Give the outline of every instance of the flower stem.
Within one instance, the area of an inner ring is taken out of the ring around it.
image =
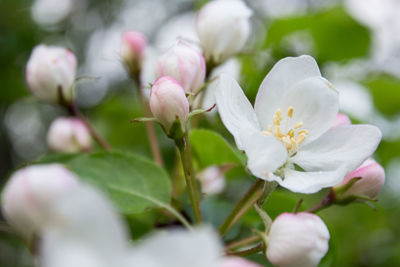
[[[312,207],[306,210],[307,212],[312,213],[316,213],[319,211],[329,207],[333,204],[334,198],[334,192],[331,190],[328,195],[324,198],[318,203]]]
[[[163,166],[164,164],[162,156],[156,135],[155,130],[155,128],[153,122],[145,122],[146,131],[150,146],[154,160],[158,165]],[[151,113],[148,106],[145,96],[143,94],[141,86],[140,76],[139,74],[134,76],[134,82],[135,80],[137,85],[137,89],[141,103],[143,111],[144,116],[147,117],[151,117]]]
[[[245,256],[249,255],[254,254],[263,250],[264,248],[263,242],[249,249],[239,251],[231,252],[230,251],[226,252],[226,255],[233,256]]]
[[[108,151],[112,149],[111,145],[100,135],[89,121],[79,110],[77,106],[74,102],[71,102],[67,107],[70,113],[74,116],[82,121],[88,129],[90,133],[97,143],[103,148]]]
[[[254,235],[243,239],[232,242],[226,245],[225,248],[227,250],[233,250],[246,246],[253,244],[260,241],[260,236],[258,235]]]
[[[263,192],[265,181],[260,179],[258,179],[256,183],[254,183],[253,187],[252,185],[248,191],[236,205],[232,212],[228,216],[219,228],[219,233],[220,231],[221,236],[224,236],[237,222],[253,205],[263,194]]]
[[[182,163],[183,170],[188,191],[195,220],[198,223],[202,221],[202,218],[200,204],[201,200],[195,179],[195,175],[192,158],[191,153],[191,149],[188,135],[187,131],[184,136],[180,139],[174,140],[179,150]]]

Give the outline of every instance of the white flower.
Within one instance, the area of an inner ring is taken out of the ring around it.
[[[182,123],[186,121],[189,113],[189,104],[184,91],[183,87],[173,78],[168,76],[164,76],[156,80],[153,85],[151,89],[150,98],[150,108],[152,113],[159,121],[164,127],[168,133],[172,125],[178,117]]]
[[[285,267],[310,267],[317,266],[321,259],[327,252],[329,247],[328,244],[330,236],[327,228],[323,221],[318,216],[308,213],[302,212],[297,214],[285,213],[278,216],[272,223],[268,238],[266,254],[269,261],[275,265]]]
[[[150,267],[206,267],[219,267],[220,257],[222,252],[220,243],[215,233],[209,227],[203,227],[190,232],[179,230],[158,233],[143,241],[133,248],[132,260],[131,262],[132,266]],[[142,265],[135,264],[139,261]]]
[[[197,48],[179,40],[176,44],[169,49],[158,59],[157,68],[157,77],[166,76],[170,76],[176,79],[180,83],[187,93],[191,92],[196,93],[203,86],[205,77],[206,69],[204,58]]]
[[[2,209],[5,217],[8,223],[29,242],[30,242],[34,234],[36,234],[41,230],[49,215],[49,209],[53,202],[64,195],[77,186],[78,182],[77,177],[66,168],[58,164],[51,164],[49,165],[36,165],[24,168],[19,170],[12,175],[2,194]]]
[[[196,23],[196,28],[205,57],[208,62],[210,60],[215,63],[221,63],[230,57],[241,51],[250,34],[251,30],[250,18],[253,12],[240,0],[216,0],[208,3],[199,11]]]
[[[62,197],[52,203],[48,218],[42,232],[40,254],[41,263],[43,267],[99,267],[124,266],[120,264],[128,254],[128,237],[125,225],[110,202],[97,190],[91,187],[85,185],[81,185]]]
[[[34,48],[27,64],[26,71],[26,77],[27,83],[33,94],[40,99],[54,102],[58,102],[59,98],[59,90],[61,90],[66,101],[70,101],[73,97],[72,86],[75,79],[77,63],[75,55],[69,50],[61,47],[40,45]]]
[[[71,118],[63,117],[56,119],[51,125],[47,137],[47,142],[50,149],[57,152],[66,153],[71,153],[83,151],[88,151],[91,147],[91,136],[88,129],[85,125],[81,120],[76,118]]]
[[[331,128],[338,112],[338,93],[328,81],[322,78],[318,67],[314,59],[309,56],[292,57],[283,59],[274,66],[261,85],[255,102],[254,109],[237,83],[228,76],[223,75],[212,85],[218,109],[223,122],[234,137],[238,148],[246,152],[248,159],[247,167],[255,176],[268,181],[276,181],[282,186],[294,192],[311,193],[318,191],[322,188],[332,186],[340,182],[347,173],[353,170],[374,152],[381,138],[381,131],[373,125],[344,125]]]

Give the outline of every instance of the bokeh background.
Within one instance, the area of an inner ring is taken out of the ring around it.
[[[400,36],[400,0],[246,0],[247,4],[254,10],[252,35],[244,52],[235,60],[229,62],[232,73],[236,75],[249,98],[253,101],[260,83],[274,63],[282,57],[309,54],[315,57],[323,74],[339,89],[341,111],[351,117],[353,123],[369,123],[379,126],[383,133],[383,140],[374,156],[385,168],[387,177],[378,202],[370,205],[356,204],[344,207],[333,207],[320,213],[331,232],[330,250],[320,266],[400,266]],[[127,30],[140,30],[150,39],[149,58],[145,68],[149,70],[145,78],[147,82],[153,82],[152,69],[157,55],[174,43],[176,36],[196,42],[194,27],[195,13],[206,1],[180,0],[0,0],[0,183],[4,184],[7,177],[17,167],[35,161],[47,153],[46,135],[49,124],[55,118],[65,114],[61,108],[34,100],[25,84],[24,69],[32,48],[39,43],[66,46],[75,52],[79,61],[79,74],[99,78],[81,83],[78,88],[77,103],[98,129],[116,149],[151,156],[142,124],[131,125],[130,120],[141,115],[139,100],[133,84],[128,79],[119,56],[120,34]],[[243,178],[242,171],[231,171],[227,177],[227,187],[221,197],[206,197],[204,204],[207,219],[212,223],[218,223],[231,208],[231,202],[243,193],[242,185],[251,182]],[[18,240],[6,233],[0,233],[0,266],[32,266],[32,258]],[[326,192],[311,196],[291,194],[279,189],[265,206],[273,218],[282,211],[290,211],[300,197],[305,199],[303,209],[317,202]],[[149,214],[130,215],[128,219],[134,238],[146,234],[157,221],[150,210]],[[157,128],[159,138],[168,168],[172,169],[174,158],[174,144]],[[216,114],[212,114],[200,123],[202,127],[215,129],[232,142],[231,137],[224,128]],[[234,232],[242,235],[244,227],[257,227],[260,219],[250,211]]]

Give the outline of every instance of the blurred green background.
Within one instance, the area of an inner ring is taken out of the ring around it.
[[[386,184],[379,196],[379,201],[371,205],[355,204],[344,207],[333,207],[320,213],[331,233],[330,251],[320,266],[400,266],[400,143],[400,39],[400,7],[397,1],[352,1],[248,0],[248,5],[254,9],[252,36],[244,53],[237,58],[240,66],[240,82],[248,97],[253,101],[262,80],[276,61],[284,57],[305,54],[312,54],[319,63],[323,75],[335,85],[341,94],[341,110],[352,118],[353,123],[368,123],[377,125],[383,131],[383,139],[374,157],[386,170]],[[83,111],[116,149],[151,157],[143,125],[130,123],[131,119],[142,115],[136,88],[127,78],[118,57],[118,40],[122,31],[130,29],[143,31],[157,50],[162,51],[166,36],[175,34],[171,28],[176,17],[190,17],[205,1],[178,0],[174,1],[150,0],[135,1],[107,0],[65,1],[53,6],[26,0],[0,0],[0,179],[1,185],[15,168],[37,160],[46,154],[46,132],[52,119],[67,114],[58,107],[32,99],[25,83],[24,68],[33,47],[40,43],[62,45],[70,48],[76,53],[79,63],[79,74],[100,77],[99,80],[83,83],[78,89],[78,101]],[[241,196],[251,181],[242,168],[235,168],[227,174],[227,186],[222,195],[206,197],[203,206],[207,220],[217,225],[232,208],[232,203]],[[1,232],[0,247],[0,266],[31,266],[32,262],[28,252],[13,235]],[[273,193],[265,208],[273,218],[283,211],[291,211],[300,197],[305,199],[302,210],[321,200],[326,192],[310,196],[292,194],[283,189]],[[156,211],[152,210],[139,214],[126,215],[134,238],[140,237],[162,221]],[[249,234],[248,228],[262,227],[255,212],[250,211],[227,239]],[[168,171],[172,172],[175,153],[173,143],[157,129]],[[202,120],[201,127],[216,130],[232,144],[232,138],[222,125],[216,113]],[[218,151],[207,156],[194,144],[198,168],[218,163]],[[186,25],[176,23],[174,30],[189,34]],[[214,137],[198,136],[197,142],[217,142]],[[267,264],[257,256],[251,258]]]

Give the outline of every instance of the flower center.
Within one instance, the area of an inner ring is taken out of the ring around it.
[[[305,140],[308,135],[308,130],[304,129],[299,129],[303,127],[303,122],[299,122],[295,123],[293,127],[286,132],[282,131],[281,127],[284,120],[281,109],[277,109],[273,117],[273,126],[269,125],[267,131],[262,131],[262,134],[268,136],[273,136],[283,143],[288,151],[289,155],[295,154],[300,144],[302,144]],[[291,105],[287,110],[285,121],[285,129],[294,113],[294,109]]]

